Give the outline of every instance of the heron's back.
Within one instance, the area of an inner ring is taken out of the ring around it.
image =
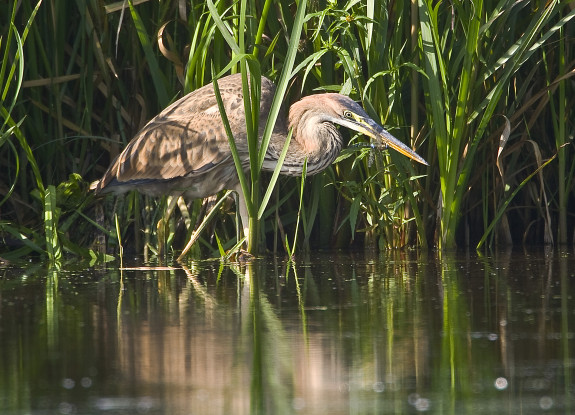
[[[238,181],[227,137],[223,125],[212,84],[209,84],[190,93],[173,103],[145,125],[110,166],[100,181],[92,185],[96,192],[115,192],[119,193],[135,189],[145,194],[154,195],[169,194],[184,191],[194,197],[205,197],[227,188],[234,188]],[[225,77],[218,81],[219,88],[240,157],[247,167],[249,161],[246,137],[245,115],[241,83],[241,73]],[[260,123],[260,138],[263,131],[275,90],[275,85],[268,79],[262,76],[261,86]],[[277,124],[277,128],[285,128],[285,119],[281,116]]]

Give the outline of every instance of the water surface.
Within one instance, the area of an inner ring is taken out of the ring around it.
[[[371,255],[343,253],[315,254],[288,264],[283,257],[267,257],[248,265],[221,264],[217,261],[190,262],[187,266],[147,267],[136,261],[126,262],[123,270],[116,268],[47,270],[40,265],[27,268],[0,268],[0,414],[412,414],[420,412],[454,414],[569,414],[574,412],[574,333],[575,255],[571,252],[534,252],[514,251],[487,256],[406,252]]]

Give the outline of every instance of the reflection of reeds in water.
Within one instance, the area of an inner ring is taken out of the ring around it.
[[[537,413],[542,409],[552,409],[556,413],[572,413],[573,331],[568,322],[573,310],[572,254],[548,252],[543,256],[500,254],[485,258],[476,255],[431,257],[427,255],[395,254],[374,259],[339,255],[279,266],[258,260],[244,270],[216,263],[191,264],[189,269],[125,269],[121,278],[111,269],[76,276],[59,270],[29,269],[14,276],[10,268],[2,271],[0,302],[0,399],[7,413],[25,413],[34,404],[52,409],[62,402],[84,414],[84,408],[162,407],[164,413],[240,414],[245,413],[350,413],[408,413],[429,408],[433,413],[498,413],[497,408],[507,407],[509,413]]]
[[[552,262],[532,268],[538,278],[514,284],[514,275],[508,275],[512,257],[501,255],[495,260],[463,257],[428,258],[424,254],[412,261],[409,254],[398,254],[389,259],[365,260],[311,261],[305,266],[288,264],[285,272],[258,262],[241,269],[225,266],[212,269],[198,266],[151,276],[147,281],[157,283],[157,289],[139,293],[138,308],[125,315],[122,321],[118,366],[122,374],[138,393],[160,398],[169,413],[176,413],[184,408],[191,413],[213,414],[274,413],[318,413],[345,414],[351,406],[359,413],[398,413],[413,409],[456,410],[462,401],[467,405],[498,405],[502,390],[517,384],[521,372],[530,373],[529,385],[549,385],[550,381],[533,375],[543,371],[533,362],[542,361],[549,352],[550,337],[559,326],[565,328],[556,344],[564,351],[564,361],[569,362],[568,325],[555,323],[550,318],[554,276]],[[539,314],[527,313],[524,323],[516,305],[527,300],[514,294],[518,286],[534,293],[525,309],[541,305]],[[523,333],[520,342],[515,341],[521,322]]]
[[[188,407],[192,413],[246,413],[250,412],[283,413],[297,409],[301,411],[327,410],[331,413],[347,413],[346,401],[353,398],[358,402],[384,392],[402,401],[404,387],[416,385],[416,374],[427,375],[425,363],[418,368],[416,362],[427,362],[428,331],[425,322],[405,321],[408,303],[417,303],[414,298],[413,281],[392,265],[388,270],[368,265],[349,274],[350,267],[335,265],[315,278],[311,269],[303,269],[304,277],[298,278],[290,273],[272,276],[260,267],[249,267],[244,271],[225,269],[220,276],[199,269],[192,271],[186,268],[187,283],[177,299],[170,299],[177,304],[178,319],[166,314],[149,315],[146,319],[123,330],[120,365],[124,374],[146,385],[152,394],[159,386],[164,401],[175,408]],[[270,287],[282,286],[281,294]]]

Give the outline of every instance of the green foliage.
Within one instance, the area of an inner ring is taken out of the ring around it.
[[[430,110],[428,119],[436,144],[440,186],[439,226],[440,232],[439,245],[447,248],[456,246],[456,230],[462,215],[462,207],[469,190],[469,180],[478,162],[476,158],[478,148],[484,143],[489,125],[497,110],[509,114],[510,99],[520,102],[527,90],[517,92],[512,89],[513,84],[519,80],[521,70],[555,33],[575,15],[575,9],[553,26],[552,22],[562,8],[560,2],[550,2],[544,7],[528,12],[528,17],[523,17],[527,3],[508,4],[502,1],[495,5],[490,2],[463,2],[454,4],[455,21],[450,25],[445,17],[445,4],[420,0],[419,5],[419,15],[421,23],[421,38],[426,74],[425,83],[427,88],[426,105]],[[522,16],[524,21],[522,25],[517,24]],[[445,48],[454,53],[445,54]]]
[[[0,176],[0,236],[5,240],[2,257],[40,254],[56,263],[68,254],[99,260],[121,245],[126,252],[171,254],[186,244],[207,208],[201,201],[155,200],[134,195],[94,203],[82,178],[95,180],[143,124],[179,96],[208,83],[228,71],[256,74],[245,100],[246,120],[250,132],[251,174],[243,183],[250,215],[261,227],[253,233],[271,249],[300,237],[302,249],[360,246],[381,249],[410,245],[452,247],[457,245],[517,243],[526,240],[569,242],[575,224],[567,212],[574,201],[573,119],[574,9],[560,0],[537,5],[524,1],[435,2],[420,0],[415,4],[380,0],[356,1],[292,2],[283,0],[181,2],[167,1],[92,2],[61,0],[46,4],[38,0],[11,1],[10,12],[0,16],[0,121],[0,162],[7,173]],[[353,96],[373,118],[430,161],[431,168],[415,165],[399,154],[372,147],[361,137],[350,137],[350,147],[326,173],[306,179],[305,186],[294,179],[259,174],[274,122],[283,104],[318,91],[336,91]],[[205,223],[193,255],[218,255],[238,242],[228,195],[221,195],[210,224]],[[258,73],[272,78],[279,87],[262,143],[257,142]],[[501,141],[504,118],[510,122],[505,140]],[[111,231],[118,214],[119,234]]]

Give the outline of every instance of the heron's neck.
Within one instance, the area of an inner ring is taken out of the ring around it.
[[[294,155],[299,158],[307,158],[307,174],[310,175],[318,173],[332,164],[342,150],[343,143],[341,134],[334,124],[327,122],[318,120],[318,122],[311,122],[312,126],[304,130],[298,130],[294,125],[294,135],[292,141],[294,148]],[[301,149],[299,152],[298,145]]]
[[[287,175],[298,176],[302,173],[304,161],[306,162],[306,169],[307,175],[312,175],[318,173],[328,167],[337,157],[341,151],[343,145],[342,136],[338,130],[333,124],[326,122],[317,122],[314,120],[310,120],[304,129],[301,125],[291,124],[289,128],[293,128],[293,133],[286,156],[283,163],[281,173]],[[288,130],[285,129],[281,132],[274,132],[268,150],[268,163],[264,163],[264,170],[273,170],[285,143]]]

